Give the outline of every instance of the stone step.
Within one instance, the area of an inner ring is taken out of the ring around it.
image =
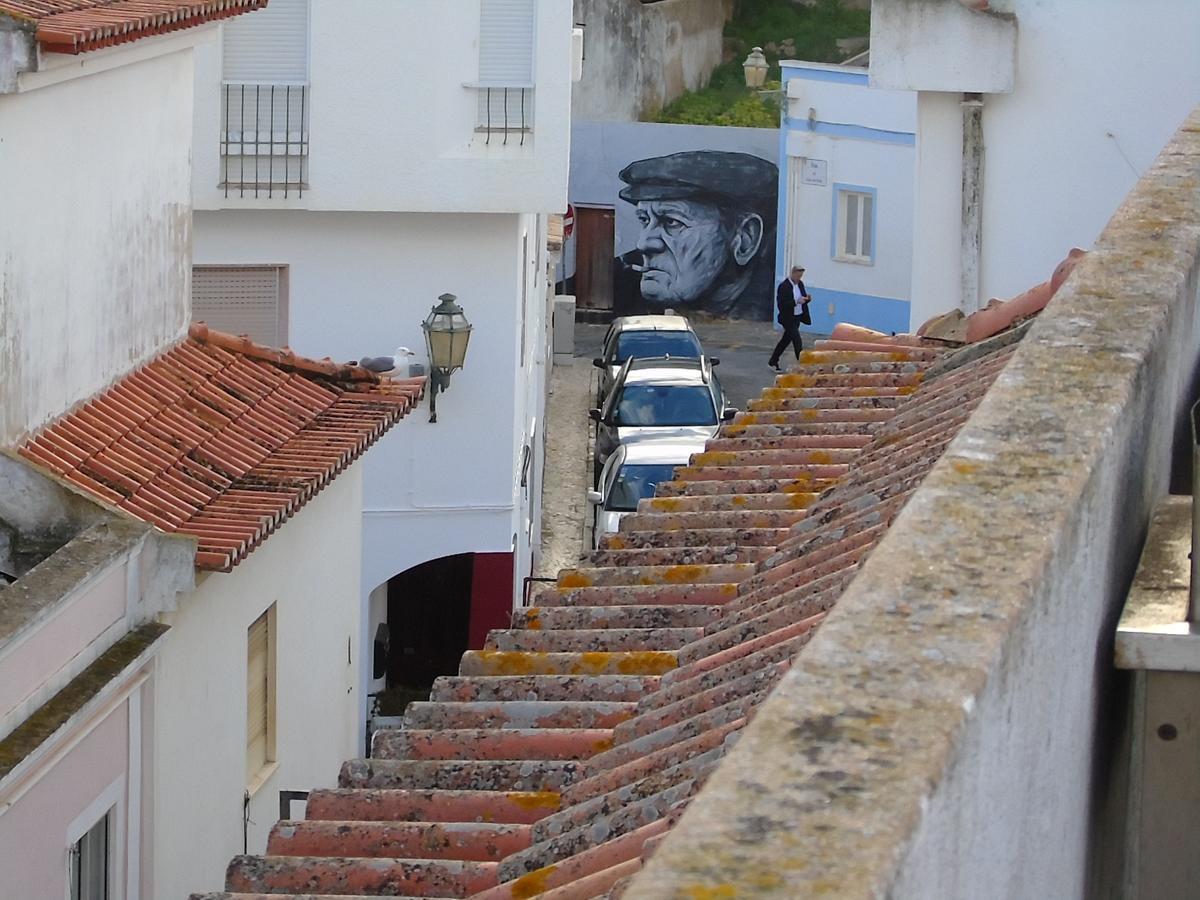
[[[749,436],[733,437],[719,436],[708,441],[705,447],[705,452],[739,452],[761,450],[810,450],[815,449],[848,450],[860,449],[870,443],[871,435],[863,433],[852,434],[806,434],[767,436]]]
[[[675,653],[670,651],[568,652],[534,652],[478,650],[464,652],[460,665],[460,675],[660,675],[676,666]]]
[[[375,732],[372,739],[372,758],[398,760],[580,760],[589,758],[610,748],[612,744],[612,730],[560,728],[495,729],[471,728],[467,729],[382,729]]]
[[[502,824],[532,824],[558,810],[560,798],[558,791],[538,792],[510,792],[473,790],[336,789],[311,790],[305,806],[305,816],[307,821],[380,821],[391,822],[416,821],[429,823],[486,822]]]
[[[529,847],[531,843],[531,825],[501,824],[486,822],[467,822],[451,823],[308,820],[310,821],[278,821],[271,830],[267,845],[267,856],[338,856],[434,859],[453,859],[469,861],[498,861],[515,852]]]
[[[557,585],[560,589],[599,586],[628,585],[656,585],[736,583],[754,574],[755,566],[751,564],[715,564],[711,565],[679,565],[632,567],[615,567],[580,569],[563,569],[558,576]],[[621,524],[623,528],[625,522],[637,517],[626,517]]]
[[[687,720],[702,713],[746,696],[770,689],[790,666],[788,662],[778,662],[704,690],[696,692],[675,702],[643,711],[619,724],[614,731],[614,741],[619,744],[644,736],[667,726]]]
[[[860,448],[810,448],[796,449],[785,448],[781,449],[762,449],[731,451],[707,451],[692,454],[688,466],[694,468],[740,466],[775,465],[790,466],[794,465],[817,466],[847,465],[855,460],[860,452]]]
[[[742,510],[639,514],[628,515],[619,522],[619,533],[642,531],[665,531],[722,528],[744,529],[749,528],[787,528],[804,518],[806,512],[802,509],[774,509],[770,510]]]
[[[808,492],[786,493],[711,494],[705,495],[659,496],[639,500],[637,513],[641,515],[684,512],[760,510],[789,510],[806,509],[816,501],[820,494]]]
[[[656,689],[660,680],[658,676],[634,675],[520,675],[516,676],[443,676],[436,679],[431,692],[431,702],[517,701],[532,700],[549,701],[573,701],[583,697],[604,702],[633,702]]]
[[[715,620],[720,611],[720,606],[642,605],[623,606],[565,607],[529,607],[516,610],[513,615],[514,628],[545,629],[674,628],[683,628],[703,626]]]
[[[617,703],[580,700],[576,701],[523,701],[462,703],[416,702],[409,704],[404,713],[404,727],[418,730],[475,728],[498,729],[612,728],[631,717],[636,709],[636,704],[631,702]]]
[[[822,426],[836,422],[886,422],[895,415],[894,405],[878,407],[863,400],[840,402],[831,400],[805,400],[789,401],[778,409],[768,406],[758,409],[754,408],[756,401],[750,401],[750,412],[740,413],[734,417],[726,434],[735,435],[738,425],[809,425]],[[823,427],[817,429],[823,432]]]
[[[612,853],[604,848],[624,836],[637,834],[639,830],[656,823],[669,823],[671,811],[679,802],[690,798],[699,787],[694,783],[683,782],[648,797],[631,802],[614,804],[614,808],[595,816],[593,823],[549,838],[512,855],[501,863],[498,875],[501,881],[517,878],[551,867],[556,868],[572,858],[578,858],[587,852]],[[595,859],[592,864],[598,868],[608,865],[610,860]],[[639,841],[636,851],[631,848],[627,852],[638,852],[644,840]]]
[[[788,667],[796,655],[811,638],[813,629],[802,629],[790,634],[778,635],[773,642],[765,642],[752,652],[727,661],[720,665],[696,671],[648,695],[639,702],[639,715],[645,715],[655,710],[690,698],[710,690],[777,666]]]
[[[749,401],[748,407],[751,412],[797,412],[811,421],[870,422],[886,421],[895,415],[895,408],[904,398],[847,397],[843,398],[808,398],[789,395],[787,391],[779,391],[774,394],[765,391],[762,397]]]
[[[635,756],[621,765],[601,771],[570,786],[570,793],[563,796],[564,809],[587,800],[617,791],[624,793],[632,786],[659,773],[696,763],[699,758],[713,751],[721,756],[749,719],[736,716],[721,724],[684,737],[643,756]],[[538,841],[538,832],[535,831],[534,841]]]
[[[868,422],[815,421],[797,414],[780,412],[770,413],[743,412],[738,414],[731,423],[721,426],[718,432],[718,439],[724,438],[733,439],[739,438],[752,439],[762,437],[808,435],[832,436],[837,435],[865,435],[869,437],[875,424]]]
[[[757,563],[771,555],[775,549],[770,546],[755,546],[741,547],[734,545],[722,545],[704,546],[697,545],[627,550],[609,550],[595,551],[588,556],[588,562],[595,567],[711,564],[730,563]]]
[[[402,894],[423,897],[464,898],[498,884],[498,863],[422,859],[366,860],[350,857],[266,857],[236,856],[229,865],[226,874],[226,887],[228,891],[302,894],[337,893],[352,884],[357,892],[367,895]]]
[[[564,630],[539,630],[517,629],[490,631],[485,642],[484,649],[493,650],[529,652],[599,652],[657,650],[676,650],[703,636],[703,629],[698,627],[684,628],[611,628]]]
[[[800,493],[819,493],[826,487],[836,483],[835,479],[815,479],[807,472],[801,472],[798,478],[778,479],[742,479],[674,480],[667,482],[661,482],[656,486],[655,497],[664,497],[741,494]]]
[[[616,882],[612,878],[614,871],[618,880],[640,869],[640,858],[648,841],[666,834],[672,823],[672,818],[665,816],[581,853],[561,860],[549,871],[518,872],[513,880],[509,880],[477,896],[472,900],[522,900],[535,896],[557,900],[599,897]],[[600,881],[594,880],[596,876],[608,873],[608,877]],[[558,893],[570,889],[572,893]]]
[[[794,482],[803,487],[803,492],[814,492],[819,486],[827,485],[845,477],[849,470],[848,464],[826,465],[746,465],[692,467],[688,466],[676,468],[674,481],[683,483],[685,495],[691,492],[687,490],[691,483],[704,482],[729,482],[729,488],[725,490],[715,489],[719,493],[729,493],[733,491],[732,484],[739,481],[785,480]]]
[[[582,778],[585,773],[584,764],[578,761],[478,760],[457,761],[447,760],[404,760],[367,758],[344,762],[339,775],[339,786],[343,788],[371,788],[417,790],[532,792],[559,792],[566,786]]]
[[[691,531],[657,532],[621,532],[605,535],[601,541],[601,548],[608,550],[637,549],[664,549],[674,547],[713,546],[756,546],[772,548],[787,538],[789,534],[788,528],[767,528],[715,529],[695,529]]]
[[[537,595],[534,601],[538,606],[561,607],[629,605],[703,605],[722,604],[737,596],[737,584],[704,585],[624,585],[565,589],[555,588],[545,589]]]

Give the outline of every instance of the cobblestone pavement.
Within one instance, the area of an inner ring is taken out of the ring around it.
[[[578,324],[575,329],[575,357],[572,365],[557,364],[552,367],[547,412],[547,454],[543,490],[542,555],[536,576],[555,577],[560,569],[577,565],[590,534],[585,534],[585,521],[589,512],[585,494],[590,481],[590,461],[589,444],[591,424],[587,414],[595,388],[595,372],[590,360],[598,355],[607,324]],[[722,360],[717,372],[730,405],[745,409],[748,399],[756,396],[775,378],[766,361],[780,333],[766,322],[727,321],[693,323],[707,353]],[[806,349],[820,336],[805,332],[803,339]],[[783,357],[785,367],[791,359],[790,348]]]
[[[587,417],[594,380],[590,358],[576,357],[570,365],[554,364],[550,377],[550,393],[547,403],[547,439],[542,512],[542,557],[535,575],[543,577],[555,577],[560,569],[574,566],[578,563],[583,546],[584,524],[587,512],[586,491],[589,484],[589,448],[590,421]]]

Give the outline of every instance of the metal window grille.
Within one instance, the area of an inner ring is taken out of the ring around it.
[[[226,81],[222,86],[222,124],[220,150],[222,161],[222,187],[227,198],[233,190],[240,197],[273,197],[280,192],[285,199],[294,194],[301,198],[307,184],[309,143],[309,85],[305,83],[255,83]]]

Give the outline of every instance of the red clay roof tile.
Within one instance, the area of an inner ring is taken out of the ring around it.
[[[35,23],[37,41],[44,52],[77,54],[187,28],[253,11],[266,6],[269,0],[0,0],[0,13]]]
[[[307,359],[196,325],[185,340],[27,440],[17,452],[104,501],[167,531],[191,535],[199,541],[196,563],[199,568],[228,571],[352,462],[409,410],[422,393],[422,380],[386,381],[359,367]]]

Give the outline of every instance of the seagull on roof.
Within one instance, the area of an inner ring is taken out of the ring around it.
[[[409,373],[409,361],[416,353],[410,349],[403,346],[396,348],[392,356],[370,357],[363,357],[358,364],[369,371],[382,377],[407,377]]]

